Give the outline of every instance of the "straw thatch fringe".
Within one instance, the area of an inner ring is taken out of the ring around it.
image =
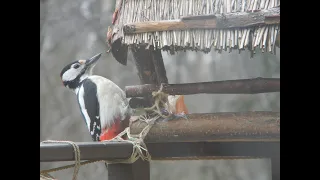
[[[233,49],[247,49],[254,53],[256,48],[260,49],[264,52],[275,53],[275,43],[277,35],[280,30],[280,25],[265,25],[261,26],[247,28],[243,28],[203,30],[189,30],[169,31],[134,34],[125,34],[122,40],[124,44],[131,45],[138,45],[141,43],[145,43],[164,50],[168,50],[172,53],[182,50],[189,50],[202,51],[206,53],[213,49],[219,52],[223,50],[230,51]],[[135,22],[154,21],[179,19],[183,16],[192,15],[222,14],[236,12],[242,12],[253,11],[261,9],[267,9],[281,5],[280,4],[280,0],[123,0],[119,18],[116,24],[126,24]]]

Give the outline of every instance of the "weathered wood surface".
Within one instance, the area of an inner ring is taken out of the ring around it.
[[[235,113],[218,113],[196,114],[188,114],[187,119],[179,118],[174,120],[170,120],[166,122],[159,122],[153,126],[146,137],[145,141],[146,143],[165,142],[181,142],[214,141],[218,142],[229,141],[280,141],[280,112],[239,112]],[[142,122],[136,121],[131,124],[130,128],[132,134],[139,134],[146,125],[146,124]]]

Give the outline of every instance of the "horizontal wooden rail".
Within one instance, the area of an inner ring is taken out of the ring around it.
[[[80,160],[99,160],[126,159],[130,157],[132,153],[132,144],[127,143],[123,142],[106,142],[102,143],[96,142],[77,142],[76,144],[79,146],[81,155]],[[61,161],[70,161],[74,160],[74,152],[73,148],[70,144],[54,143],[40,143],[40,162]]]
[[[255,78],[253,79],[246,79],[232,80],[220,81],[204,82],[196,83],[174,84],[163,84],[162,92],[172,95],[185,95],[205,93],[208,94],[254,94],[261,93],[280,92],[280,78]],[[125,86],[126,97],[142,97],[160,89],[160,85],[150,84],[146,84],[145,85]]]
[[[253,26],[262,25],[280,24],[280,7],[276,7],[271,9],[263,10],[258,10],[254,12],[237,12],[233,13],[221,14],[202,15],[182,17],[181,19],[169,20],[155,21],[137,22],[124,25],[123,30],[125,34],[139,33],[154,32],[177,30],[200,29],[214,29],[237,28],[249,27]]]
[[[217,113],[195,114],[188,114],[187,119],[181,118],[176,119],[165,122],[160,121],[152,127],[145,139],[145,142],[149,143],[170,142],[197,142],[201,141],[210,142],[243,142],[247,141],[252,142],[256,141],[260,142],[265,141],[280,141],[280,112],[266,112],[262,111],[260,112],[229,112]],[[136,121],[131,124],[130,128],[132,134],[137,134],[142,131],[146,124]]]
[[[184,159],[194,158],[195,159],[206,159],[209,157],[217,159],[228,158],[232,157],[237,158],[260,157],[272,157],[280,153],[280,113],[274,112],[247,112],[245,113],[224,113],[202,114],[192,114],[188,115],[188,120],[181,118],[155,124],[146,137],[145,141],[153,160]],[[120,142],[107,142],[103,143],[97,142],[87,142],[85,143],[77,143],[79,146],[82,160],[102,160],[125,159],[131,156],[132,150],[132,144]],[[74,154],[72,146],[67,144],[40,143],[40,162],[57,161],[69,161],[74,160]],[[131,124],[131,134],[139,133],[146,124],[136,121]]]
[[[265,158],[271,158],[275,155],[280,153],[280,141],[270,141],[270,142],[261,140],[251,141],[246,141],[236,140],[238,141],[222,142],[184,142],[152,143],[147,143],[148,150],[152,157],[152,160],[179,160],[202,159],[240,159]],[[116,142],[111,143],[91,142],[82,143],[78,142],[77,145],[79,146],[81,154],[81,160],[104,160],[125,159],[129,158],[132,152],[132,144],[128,143]],[[40,162],[69,161],[74,161],[74,154],[72,146],[68,144],[52,143],[48,144],[40,144]]]

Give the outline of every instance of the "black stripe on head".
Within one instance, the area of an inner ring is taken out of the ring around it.
[[[83,83],[84,93],[84,101],[87,112],[90,118],[90,126],[89,124],[90,134],[93,132],[92,137],[93,141],[100,141],[101,127],[100,119],[99,102],[97,98],[97,88],[96,84],[91,81],[90,79],[86,79]]]
[[[62,76],[66,71],[70,69],[71,65],[77,62],[78,61],[73,61],[75,62],[72,62],[65,66],[60,73],[60,78],[62,78]]]
[[[80,84],[80,80],[81,76],[85,73],[85,71],[81,71],[81,73],[74,79],[70,81],[66,81],[62,80],[63,81],[63,85],[71,89],[76,89]],[[73,62],[72,62],[65,66],[60,73],[60,78],[62,79],[63,74],[70,69],[73,64],[79,63],[79,61],[75,61]]]

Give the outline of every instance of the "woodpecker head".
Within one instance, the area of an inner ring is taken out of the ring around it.
[[[81,83],[82,81],[91,75],[92,75],[92,71],[97,62],[101,56],[101,53],[98,54],[94,56],[89,59],[85,60],[78,60],[71,63],[65,66],[62,70],[60,74],[60,77],[62,81],[64,86],[68,88],[73,90],[77,88]]]

